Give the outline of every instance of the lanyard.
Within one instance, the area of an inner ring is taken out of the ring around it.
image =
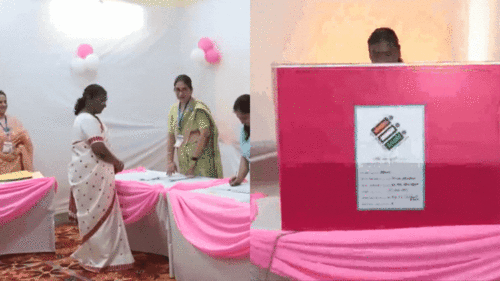
[[[5,128],[1,123],[0,121],[0,125],[3,129],[5,133],[7,133],[11,130],[8,128],[7,118],[5,115]]]
[[[180,110],[181,104],[179,104],[178,117],[178,126],[179,132],[182,132],[181,127],[181,125],[184,115],[185,112],[188,107],[191,100],[191,98],[190,98],[187,103],[182,112],[182,115]]]

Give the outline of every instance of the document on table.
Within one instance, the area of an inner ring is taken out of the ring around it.
[[[196,178],[193,176],[187,176],[179,173],[175,173],[177,174],[174,174],[170,176],[168,176],[168,179],[173,182],[174,181],[179,181],[191,179]]]
[[[217,186],[215,186],[203,189],[192,190],[192,192],[197,193],[208,194],[220,197],[230,198],[238,201],[246,203],[250,203],[250,183],[244,183],[238,186],[230,186],[228,183]]]
[[[424,210],[425,149],[424,114],[425,107],[421,105],[405,105],[403,106],[355,106],[355,137],[357,192],[357,202],[358,210]]]

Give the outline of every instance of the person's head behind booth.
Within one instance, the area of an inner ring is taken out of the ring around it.
[[[85,88],[84,93],[83,91],[83,96],[78,99],[74,111],[76,116],[83,110],[93,115],[102,113],[102,112],[106,106],[107,97],[107,93],[105,89],[101,86],[97,84],[91,84]]]
[[[384,27],[375,29],[368,39],[369,55],[372,63],[399,63],[403,62],[401,55],[401,49],[398,38],[396,34],[393,30],[389,28]]]
[[[238,118],[244,126],[245,131],[246,135],[246,139],[247,141],[250,136],[250,95],[248,94],[244,94],[237,98],[234,104],[233,109]]]

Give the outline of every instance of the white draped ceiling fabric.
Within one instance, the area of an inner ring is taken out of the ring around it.
[[[68,206],[69,188],[67,173],[67,165],[70,160],[71,128],[75,117],[73,112],[74,104],[88,84],[98,83],[108,91],[108,104],[101,117],[111,131],[111,144],[114,151],[125,163],[127,169],[142,166],[150,169],[164,171],[166,166],[167,119],[168,109],[176,100],[173,90],[173,81],[178,74],[187,74],[192,78],[194,90],[193,96],[207,103],[213,113],[219,129],[225,177],[235,174],[239,165],[238,136],[241,125],[231,109],[237,96],[250,92],[250,0],[162,1],[128,0],[124,1],[114,0],[17,0],[13,1],[0,1],[0,32],[2,39],[0,46],[0,89],[7,93],[9,107],[7,112],[19,118],[30,133],[35,149],[34,161],[35,169],[40,171],[46,176],[55,176],[60,187],[54,201],[55,212],[65,212]],[[97,74],[74,74],[71,69],[71,63],[80,44],[90,44],[100,61]],[[217,65],[201,64],[190,59],[190,54],[202,37],[208,37],[214,40],[222,55],[222,61]]]

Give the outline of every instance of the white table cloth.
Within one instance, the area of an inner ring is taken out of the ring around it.
[[[38,202],[35,206],[19,217],[5,224],[0,226],[0,255],[26,253],[49,252],[55,252],[55,236],[54,213],[52,206],[56,186],[52,186],[51,190],[43,197]]]

